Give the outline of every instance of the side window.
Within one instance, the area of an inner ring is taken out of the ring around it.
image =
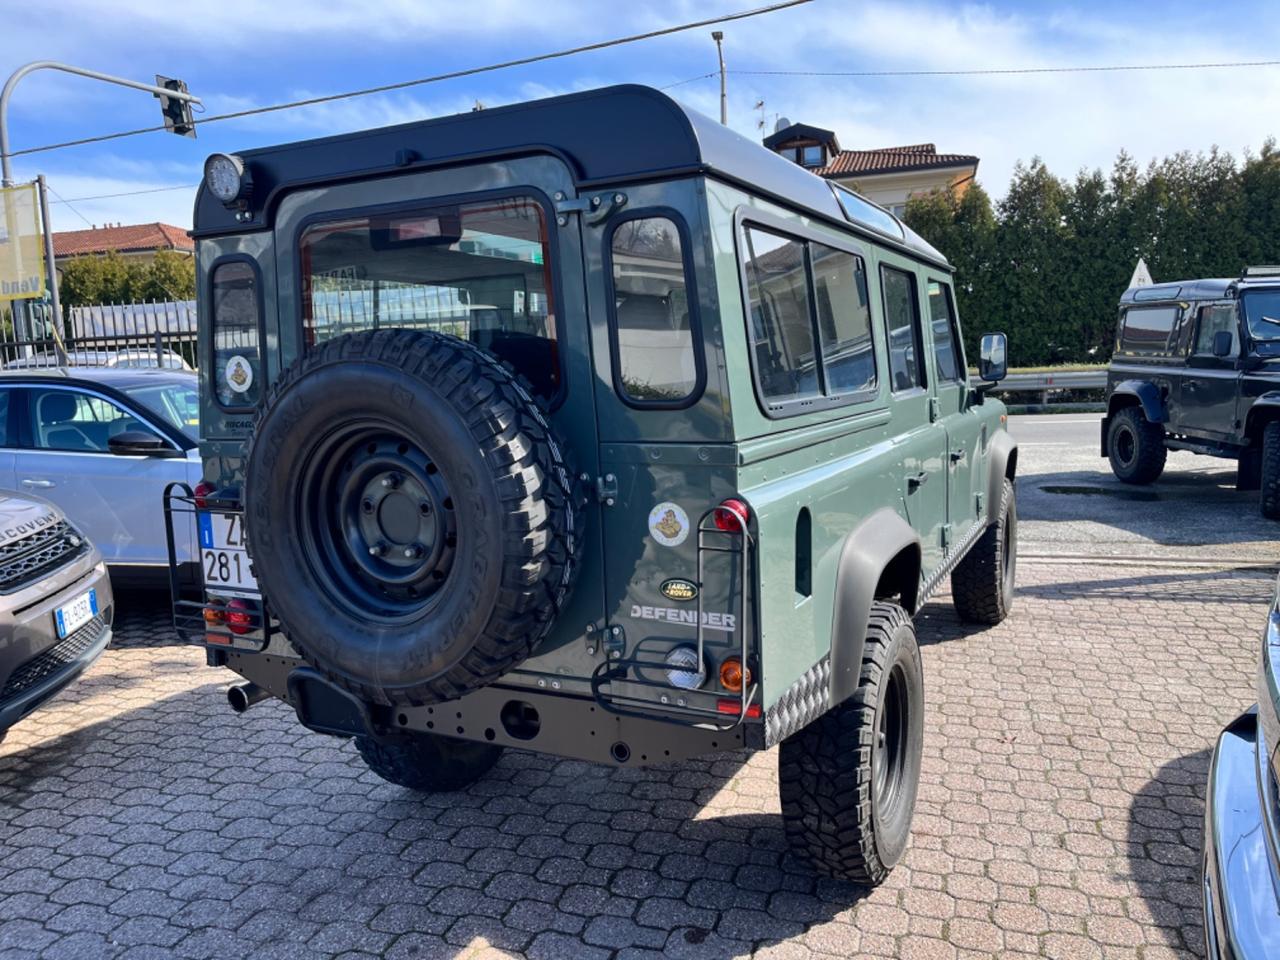
[[[870,309],[865,269],[862,259],[853,254],[816,243],[810,243],[816,309],[827,394],[838,395],[873,389],[876,384],[876,367],[872,341]]]
[[[1170,335],[1176,324],[1180,311],[1177,305],[1143,307],[1130,307],[1126,310],[1121,330],[1120,349],[1126,352],[1141,354],[1161,354],[1166,352]]]
[[[698,387],[699,380],[691,314],[689,281],[686,273],[680,233],[675,223],[665,216],[627,219],[613,231],[610,246],[616,332],[615,351],[618,383],[625,398],[643,404],[677,404],[689,399]]]
[[[920,324],[915,289],[915,278],[911,273],[883,265],[881,271],[892,391],[898,392],[924,386],[925,382],[922,360]]]
[[[79,452],[109,452],[109,438],[126,431],[156,432],[126,410],[107,400],[74,390],[33,388],[29,392],[29,412],[31,419],[31,434],[33,446],[38,449]]]
[[[1194,355],[1213,356],[1213,345],[1216,334],[1222,330],[1232,334],[1232,349],[1231,356],[1239,356],[1239,330],[1235,304],[1221,304],[1202,307],[1199,311],[1199,317],[1195,342],[1193,351]]]
[[[757,375],[764,400],[771,404],[816,397],[821,394],[814,346],[804,242],[752,227],[745,229],[746,273],[749,288],[750,338]]]
[[[213,383],[217,401],[224,407],[251,406],[259,400],[261,388],[261,362],[259,341],[259,294],[254,267],[246,261],[236,260],[216,264],[211,276],[213,361],[212,368]]]
[[[928,281],[928,297],[935,363],[938,378],[943,381],[963,381],[962,365],[950,286],[937,281]]]

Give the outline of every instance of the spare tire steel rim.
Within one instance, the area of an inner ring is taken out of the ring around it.
[[[316,445],[301,472],[297,504],[304,557],[333,599],[362,619],[391,624],[413,620],[434,603],[447,581],[454,564],[458,535],[453,501],[447,480],[427,453],[399,429],[380,420],[359,420],[337,427]]]

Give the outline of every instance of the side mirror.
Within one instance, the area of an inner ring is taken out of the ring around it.
[[[1230,357],[1232,354],[1233,342],[1234,338],[1231,332],[1223,330],[1215,333],[1212,346],[1212,351],[1214,356],[1220,358]]]
[[[146,431],[136,430],[128,430],[109,438],[108,447],[111,454],[122,455],[163,457],[172,457],[180,455],[178,451],[158,435]]]
[[[992,383],[998,382],[1007,376],[1007,336],[1003,333],[989,333],[983,335],[980,342],[979,359],[979,375],[982,380]]]

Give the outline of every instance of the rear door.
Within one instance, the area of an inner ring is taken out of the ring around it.
[[[568,458],[579,476],[584,528],[576,587],[550,636],[515,674],[554,673],[576,692],[587,691],[582,679],[594,664],[580,638],[603,623],[603,563],[599,504],[593,490],[599,467],[590,335],[584,293],[582,238],[576,216],[558,215],[554,198],[572,194],[572,179],[562,162],[544,155],[300,190],[282,199],[274,226],[275,268],[280,306],[279,341],[285,364],[319,341],[350,332],[378,329],[430,330],[466,339],[510,365],[527,380],[568,447]]]
[[[980,514],[977,496],[984,488],[981,453],[983,425],[976,412],[970,408],[967,368],[960,338],[953,292],[949,280],[930,276],[926,283],[927,312],[937,413],[947,439],[948,494],[947,549],[965,533]],[[984,505],[989,514],[997,505]]]
[[[891,425],[901,459],[901,489],[908,520],[921,538],[923,575],[926,581],[942,561],[947,520],[949,460],[946,431],[937,418],[922,326],[919,280],[911,268],[883,261],[879,269],[882,303],[889,357]]]

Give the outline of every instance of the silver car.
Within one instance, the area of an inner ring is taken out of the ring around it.
[[[196,374],[176,370],[88,368],[67,367],[42,370],[0,371],[0,487],[38,495],[54,503],[101,551],[117,583],[135,580],[158,582],[167,577],[168,564],[162,496],[167,484],[178,481],[194,486],[202,476],[197,444],[198,399]],[[182,564],[195,564],[194,529],[181,523],[175,531],[177,561]]]
[[[12,726],[71,682],[105,650],[112,636],[113,596],[109,576],[98,551],[54,505],[35,499],[0,492],[0,740]]]

